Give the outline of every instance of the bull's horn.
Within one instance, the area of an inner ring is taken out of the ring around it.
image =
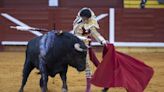
[[[82,52],[87,50],[80,48],[80,44],[79,43],[75,43],[74,46],[74,47],[76,50]]]

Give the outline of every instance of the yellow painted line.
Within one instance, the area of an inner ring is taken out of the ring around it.
[[[140,8],[140,6],[138,5],[124,5],[125,8]]]
[[[140,8],[140,2],[142,1],[138,0],[133,1],[131,0],[125,0],[124,3],[124,7],[127,8]],[[157,0],[148,0],[146,4],[146,8],[164,8],[164,5],[163,4],[159,4]]]
[[[164,6],[151,5],[147,5],[144,7],[149,8],[164,8]],[[138,5],[126,5],[123,7],[128,8],[140,8],[140,6]]]
[[[147,5],[144,7],[149,8],[164,8],[164,5]]]
[[[124,1],[124,4],[140,4],[140,1]],[[155,4],[159,5],[160,4],[156,1],[147,1],[146,5],[147,3],[147,5],[150,4]]]

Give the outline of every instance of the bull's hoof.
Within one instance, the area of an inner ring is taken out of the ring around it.
[[[107,92],[108,90],[108,88],[105,88],[101,91],[103,92]]]
[[[19,92],[24,92],[23,89],[20,89]]]
[[[64,88],[62,88],[62,92],[68,92],[68,90]]]
[[[102,92],[108,92],[106,90],[102,90]]]
[[[48,92],[48,89],[43,87],[42,89],[41,87],[42,91],[43,92]]]

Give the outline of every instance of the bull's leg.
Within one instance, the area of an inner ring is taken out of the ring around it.
[[[48,90],[48,88],[46,87],[42,87],[44,86],[43,79],[41,76],[40,83],[40,87],[42,88],[42,92],[45,92],[43,90],[49,91]],[[48,82],[48,77],[46,81]]]
[[[41,74],[40,85],[40,86],[42,90],[42,92],[46,92],[47,90],[47,86],[48,76],[46,66],[46,64],[43,57],[39,56],[39,69]]]
[[[29,58],[26,57],[26,58],[23,71],[23,75],[21,87],[19,91],[19,92],[23,92],[24,87],[27,81],[28,77],[30,73],[34,68],[34,66],[30,63]]]
[[[60,73],[60,76],[62,80],[63,85],[62,86],[62,92],[68,92],[67,81],[66,72],[67,74],[67,68],[69,67],[65,66],[64,69],[64,71]]]
[[[109,88],[105,88],[101,91],[103,92],[107,92]]]

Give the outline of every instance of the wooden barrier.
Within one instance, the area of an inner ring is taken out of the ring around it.
[[[0,0],[0,8],[2,8],[4,4],[4,1],[2,0]]]
[[[115,14],[115,41],[118,42],[164,42],[164,30],[163,32],[164,26],[164,18],[163,20],[164,13],[164,9],[116,9]],[[54,29],[54,28],[58,30],[70,31],[72,28],[72,23],[76,16],[78,11],[81,8],[51,8],[47,9],[41,9],[38,13],[36,9],[32,10],[33,9],[27,9],[27,11],[25,11],[18,9],[0,9],[0,12],[6,12],[26,23],[31,26],[42,28]],[[1,32],[0,35],[1,35],[5,36],[3,38],[0,36],[0,40],[11,41],[27,41],[35,37],[36,36],[28,32],[22,32],[14,30],[9,29],[9,25],[10,26],[16,25],[14,24],[2,17],[0,17],[1,22],[0,23],[0,28]],[[99,30],[102,35],[107,39],[108,39],[109,35],[109,17],[105,17],[105,18],[99,21],[100,27],[101,29]],[[95,11],[96,15],[99,15],[105,13],[109,13],[109,8],[92,8],[94,12]]]
[[[59,7],[64,7],[62,8],[66,7],[70,7],[69,8],[73,7],[76,8],[74,7],[79,8],[80,6],[80,8],[84,7],[88,7],[95,8],[96,7],[97,8],[101,8],[99,7],[104,8],[114,7],[117,8],[123,8],[123,0],[102,0],[104,1],[100,0],[59,0]]]
[[[164,17],[163,19],[164,13],[164,9],[116,9],[116,28],[115,35],[116,39],[114,39],[118,42],[164,42]]]
[[[23,9],[0,9],[0,13],[7,13],[17,19],[23,22],[28,25],[33,27],[44,28],[49,28],[48,19],[48,10],[46,9],[42,10],[41,8],[41,10],[31,9],[21,10]],[[27,41],[31,39],[32,38],[36,37],[35,35],[28,32],[19,31],[12,29],[10,29],[10,26],[15,26],[17,25],[12,22],[8,20],[1,16],[0,17],[1,22],[0,26],[0,30],[3,30],[0,32],[4,32],[2,34],[6,37],[2,40],[9,41]]]
[[[58,30],[71,31],[73,27],[73,25],[72,25],[75,18],[76,18],[77,14],[80,9],[81,8],[54,8],[49,10],[50,14],[50,18],[51,24],[55,26],[55,29]],[[109,21],[108,23],[109,18],[108,16],[103,19],[99,21],[100,26],[100,30],[99,30],[102,35],[107,39],[108,39],[109,25],[108,27]],[[92,8],[96,15],[98,15],[106,13],[108,14],[109,13],[109,9],[107,8]]]
[[[24,9],[28,8],[29,9],[35,9],[40,8],[38,9],[43,9],[48,7],[48,0],[4,0],[4,2],[3,7],[6,8],[11,8]]]
[[[1,43],[1,40],[0,42],[0,51],[3,51],[3,47]]]

